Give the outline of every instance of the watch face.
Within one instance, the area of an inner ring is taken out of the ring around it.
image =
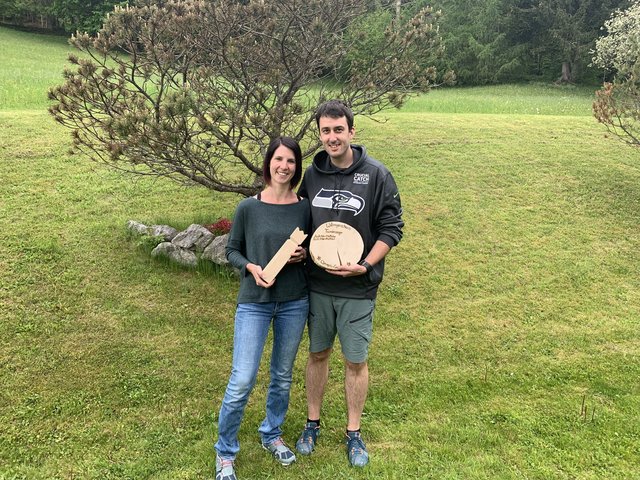
[[[309,249],[311,257],[315,264],[324,269],[336,269],[341,265],[350,265],[357,264],[362,255],[364,248],[364,244],[361,236],[354,228],[347,224],[342,222],[328,222],[319,226],[314,233],[311,239]]]

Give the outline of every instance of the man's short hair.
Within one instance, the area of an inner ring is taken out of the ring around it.
[[[341,100],[330,100],[323,103],[317,108],[315,116],[317,126],[319,129],[319,122],[321,117],[328,117],[336,119],[342,117],[346,117],[348,129],[352,130],[354,123],[354,115],[351,109]]]

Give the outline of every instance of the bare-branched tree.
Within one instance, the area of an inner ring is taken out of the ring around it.
[[[271,138],[287,134],[301,141],[306,157],[318,147],[316,135],[306,134],[314,127],[313,112],[318,103],[329,98],[341,98],[358,114],[373,114],[389,107],[400,107],[411,93],[452,79],[452,75],[439,76],[424,60],[442,53],[436,23],[439,13],[426,8],[403,24],[391,20],[373,55],[350,61],[345,73],[343,62],[352,42],[361,41],[361,35],[345,35],[348,29],[367,13],[368,0],[269,0],[242,2],[227,0],[168,0],[163,2],[143,0],[136,7],[116,8],[96,37],[78,33],[70,40],[84,55],[69,57],[74,68],[65,70],[65,83],[49,91],[54,103],[49,110],[57,121],[71,129],[75,149],[86,153],[94,160],[135,174],[164,176],[183,183],[199,184],[216,191],[253,195],[261,186],[261,158]]]

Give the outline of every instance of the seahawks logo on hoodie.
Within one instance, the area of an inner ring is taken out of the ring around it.
[[[348,191],[344,190],[329,190],[323,188],[317,193],[312,202],[312,206],[316,207],[337,210],[345,210],[354,212],[354,216],[356,216],[364,209],[365,203],[363,198]]]

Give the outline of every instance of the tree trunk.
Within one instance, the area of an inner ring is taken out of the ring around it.
[[[572,77],[570,63],[568,62],[563,62],[562,65],[562,72],[560,78],[554,83],[559,84],[573,83],[573,79]]]

